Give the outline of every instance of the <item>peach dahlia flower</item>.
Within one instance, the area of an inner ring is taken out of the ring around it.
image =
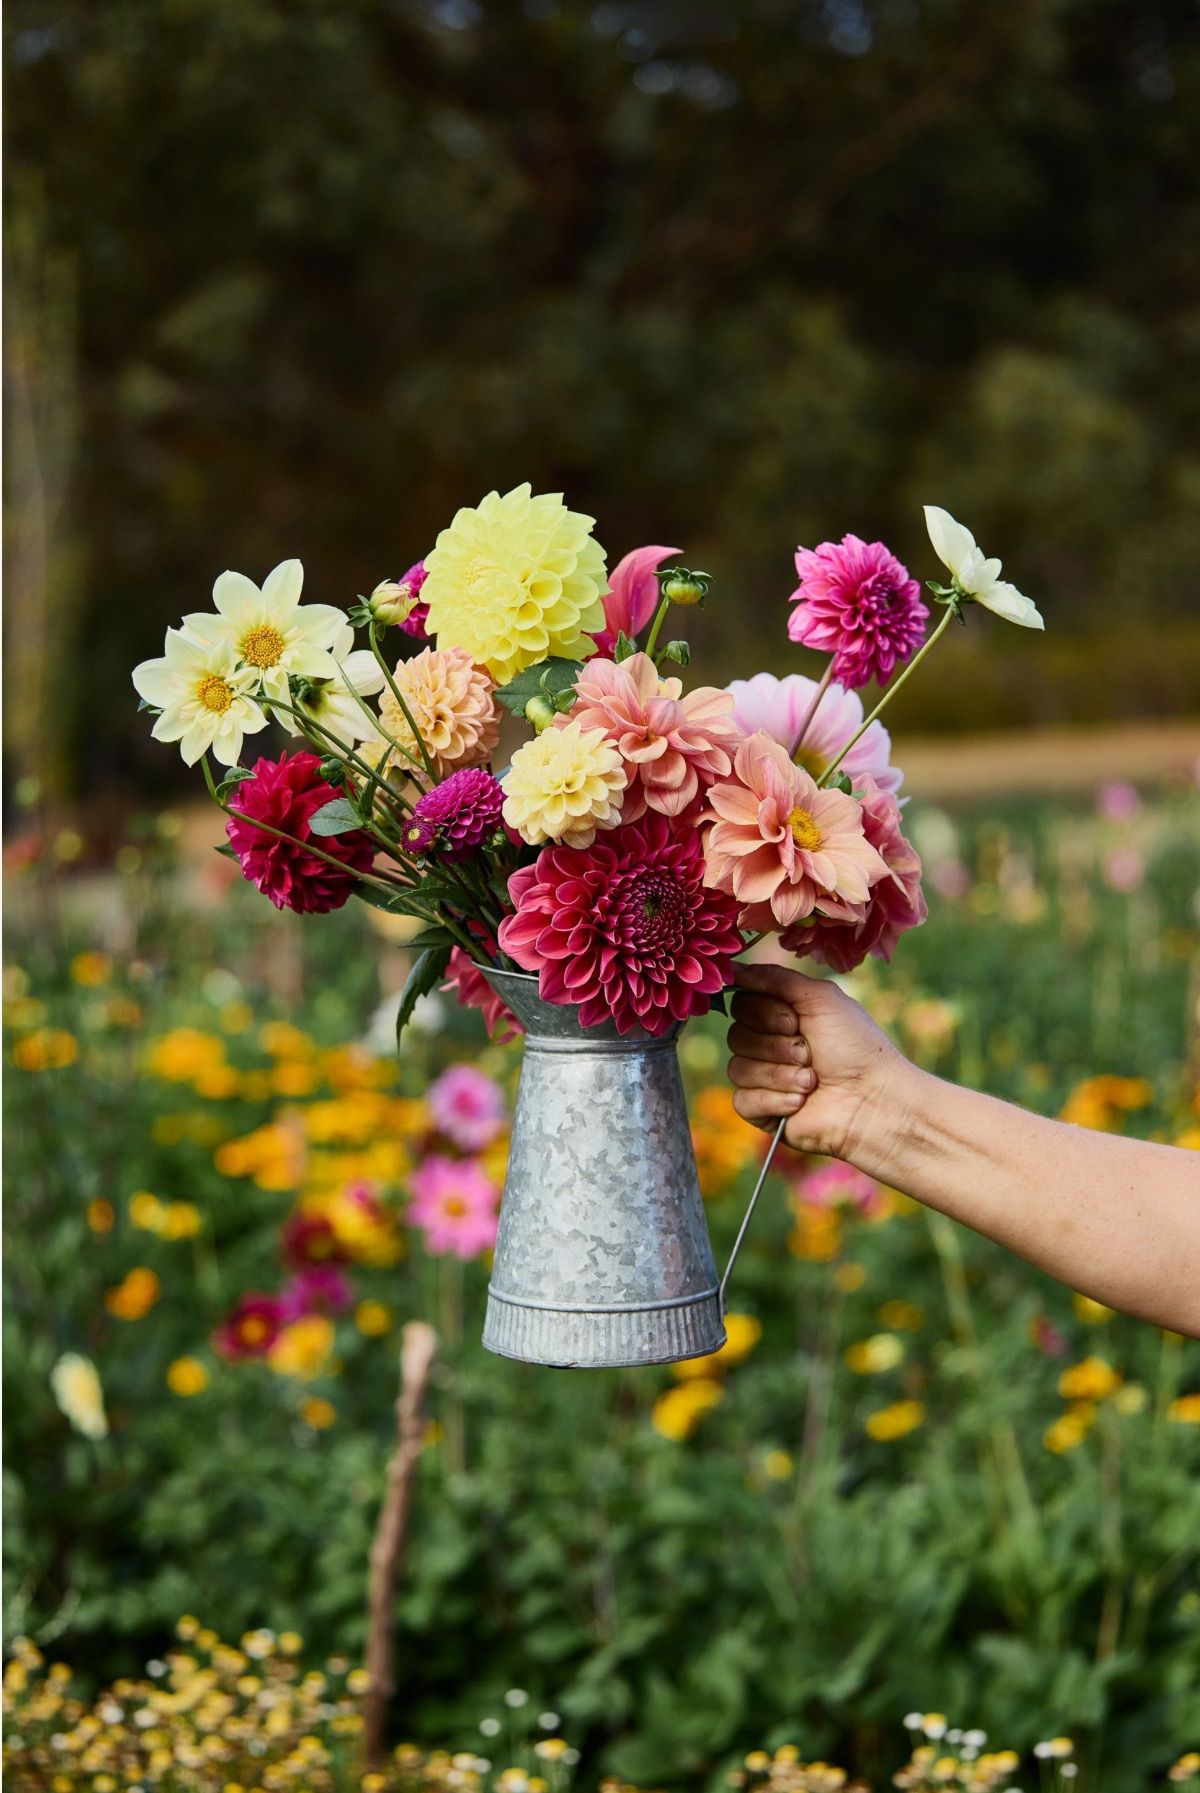
[[[586,663],[579,676],[571,719],[586,729],[601,728],[616,746],[628,768],[629,780],[621,817],[625,822],[637,820],[650,809],[671,817],[684,813],[715,780],[731,774],[733,754],[744,736],[733,720],[733,697],[727,692],[701,686],[684,695],[680,679],[660,677],[652,659],[639,652],[619,664],[601,657]]]
[[[819,907],[824,914],[845,916],[853,905],[865,903],[871,886],[887,874],[886,862],[865,836],[861,804],[844,792],[820,789],[809,774],[789,760],[786,749],[761,731],[747,738],[736,754],[733,779],[715,783],[709,792],[705,819],[714,821],[706,843],[707,884],[732,894],[744,905],[741,926],[769,932],[792,925]]]
[[[487,760],[499,737],[499,719],[488,674],[460,647],[441,649],[427,648],[411,659],[399,661],[392,676],[441,778],[456,769],[481,765]],[[390,687],[382,693],[380,708],[383,725],[392,738],[411,753],[419,753],[413,733]]]

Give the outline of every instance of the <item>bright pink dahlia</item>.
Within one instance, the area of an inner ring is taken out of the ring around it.
[[[312,1313],[335,1315],[346,1312],[353,1303],[353,1288],[345,1274],[332,1263],[304,1267],[282,1290],[280,1298],[285,1320],[289,1322]]]
[[[847,689],[855,689],[871,682],[886,683],[897,665],[906,662],[923,642],[929,612],[920,597],[920,586],[881,541],[869,544],[848,533],[839,544],[824,542],[816,550],[798,549],[795,560],[800,583],[791,600],[798,605],[788,621],[789,638],[834,655],[834,678]]]
[[[704,849],[696,828],[653,813],[598,836],[589,848],[546,847],[532,865],[517,870],[508,881],[515,912],[500,928],[500,945],[522,968],[539,973],[539,995],[554,1003],[579,1006],[582,1025],[591,1026],[612,1019],[622,1034],[640,1026],[655,1037],[668,1032],[674,1023],[708,1010],[711,998],[731,982],[733,958],[743,945],[737,926],[737,902],[704,886]]]
[[[488,1075],[471,1064],[462,1063],[449,1066],[435,1081],[429,1091],[429,1106],[437,1131],[461,1151],[477,1153],[493,1142],[503,1129],[505,1114],[504,1096],[498,1084]]]
[[[320,759],[310,752],[302,751],[271,761],[260,757],[250,778],[238,784],[229,800],[233,811],[225,831],[246,877],[279,908],[304,913],[328,912],[344,906],[355,884],[354,872],[369,872],[376,851],[368,835],[358,830],[336,836],[310,837],[311,816],[332,801],[336,793],[319,776]],[[304,849],[301,843],[311,839],[322,851],[345,865],[345,871]],[[295,838],[285,841],[240,818],[243,813]]]
[[[426,629],[429,606],[425,603],[419,602],[414,604],[406,619],[399,626],[403,632],[425,643],[431,641]],[[414,596],[420,593],[427,576],[424,559],[411,566],[398,583]]]
[[[743,737],[733,720],[733,699],[727,692],[700,686],[684,695],[679,678],[661,678],[652,659],[639,652],[620,664],[600,657],[586,664],[579,676],[570,720],[587,729],[603,729],[626,762],[630,780],[621,807],[624,822],[637,821],[648,809],[676,817],[690,808],[714,780],[729,774],[733,754]]]
[[[503,1043],[525,1032],[522,1025],[510,1011],[487,980],[480,965],[461,948],[455,947],[450,954],[447,982],[441,987],[444,992],[454,991],[460,1006],[478,1010],[482,1015],[489,1035],[494,1042]],[[487,945],[494,949],[495,941],[487,941]]]
[[[452,861],[465,859],[502,826],[501,814],[504,798],[502,786],[492,774],[480,768],[467,768],[455,772],[420,798],[414,807],[411,825],[432,825],[446,858]]]
[[[799,956],[810,956],[844,974],[862,963],[870,954],[889,961],[901,934],[925,921],[927,910],[921,887],[921,861],[916,851],[900,830],[901,812],[893,794],[881,789],[868,777],[859,792],[866,841],[883,857],[888,874],[873,884],[867,900],[848,916],[827,917],[817,912],[781,935],[781,946]]]
[[[875,1212],[883,1205],[880,1185],[864,1173],[847,1164],[834,1161],[809,1171],[796,1181],[797,1196],[810,1205],[828,1208],[845,1207],[867,1214]]]
[[[610,591],[603,599],[605,628],[593,635],[599,654],[611,657],[616,647],[618,634],[622,632],[632,641],[651,622],[660,601],[660,586],[655,571],[666,558],[678,555],[682,551],[677,548],[649,545],[627,553],[610,573]]]
[[[423,1231],[427,1250],[436,1255],[450,1254],[467,1260],[493,1247],[497,1233],[500,1190],[476,1160],[453,1160],[433,1153],[426,1159],[410,1178],[411,1200],[408,1211],[408,1221]]]

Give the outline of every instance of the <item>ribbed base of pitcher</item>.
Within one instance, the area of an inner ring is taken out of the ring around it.
[[[490,1290],[483,1336],[484,1348],[509,1358],[551,1367],[614,1368],[663,1364],[708,1354],[726,1341],[717,1288],[697,1298],[657,1306],[618,1308],[560,1308],[528,1305]]]

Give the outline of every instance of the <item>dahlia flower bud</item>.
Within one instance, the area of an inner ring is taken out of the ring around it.
[[[553,702],[545,696],[539,694],[530,699],[525,709],[525,718],[539,735],[554,721],[557,713]]]
[[[406,622],[417,602],[417,594],[407,581],[383,580],[373,589],[366,604],[373,621],[384,626],[401,626]]]
[[[668,571],[662,578],[661,584],[662,596],[674,604],[682,606],[704,605],[711,578],[707,573],[682,567],[677,567]]]

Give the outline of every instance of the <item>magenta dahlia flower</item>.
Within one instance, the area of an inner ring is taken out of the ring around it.
[[[289,756],[286,752],[276,761],[259,758],[251,777],[237,785],[230,800],[233,812],[225,830],[246,878],[279,908],[304,913],[328,912],[344,906],[356,882],[355,873],[369,872],[374,858],[374,845],[363,831],[315,838],[313,844],[341,864],[336,866],[303,847],[310,838],[310,817],[334,799],[334,791],[319,777],[320,758],[303,750]],[[255,818],[293,839],[287,840],[257,827],[243,816]]]
[[[353,1303],[353,1288],[345,1274],[333,1263],[307,1265],[283,1287],[279,1300],[287,1323],[313,1313],[336,1315],[346,1312]]]
[[[431,824],[448,860],[455,861],[466,858],[502,826],[503,789],[498,780],[489,772],[480,768],[467,768],[455,772],[420,798],[413,809],[412,824]]]
[[[431,639],[426,628],[429,610],[428,604],[417,601],[406,618],[399,626],[403,632],[423,643],[428,643]],[[398,583],[401,589],[414,597],[418,596],[428,576],[423,558],[407,570]]]
[[[233,1309],[213,1335],[213,1345],[220,1355],[232,1361],[265,1356],[274,1344],[290,1316],[282,1300],[278,1296],[249,1292],[241,1296]]]
[[[492,1248],[497,1236],[500,1190],[475,1159],[454,1160],[432,1153],[410,1177],[411,1199],[407,1217],[410,1224],[423,1230],[427,1250],[436,1255],[450,1254],[465,1260]]]
[[[460,1006],[481,1012],[489,1036],[496,1043],[503,1043],[513,1039],[524,1032],[523,1027],[488,982],[480,965],[461,948],[455,947],[449,957],[447,982],[441,986],[444,993],[454,992]],[[482,942],[494,951],[495,941],[487,940]]]
[[[708,1010],[711,998],[731,982],[734,956],[743,944],[737,927],[738,901],[704,886],[705,854],[699,830],[687,823],[653,812],[598,836],[589,848],[546,847],[533,865],[518,869],[508,881],[515,912],[500,927],[499,946],[526,970],[538,972],[540,996],[549,1002],[579,1006],[581,1023],[588,1027],[612,1019],[622,1034],[639,1027],[659,1037],[676,1023]]]
[[[859,795],[864,835],[886,864],[887,874],[872,885],[866,901],[857,906],[857,913],[830,918],[816,912],[781,935],[781,946],[798,956],[810,956],[844,974],[860,965],[870,954],[889,961],[901,934],[925,921],[927,910],[921,887],[921,860],[900,829],[901,813],[895,796],[867,778]]]
[[[838,544],[826,541],[813,550],[798,548],[795,561],[800,583],[790,600],[797,605],[788,622],[790,639],[834,655],[834,678],[849,690],[874,682],[885,684],[898,664],[906,662],[923,642],[929,612],[920,597],[920,585],[882,542],[867,543],[850,533]]]

